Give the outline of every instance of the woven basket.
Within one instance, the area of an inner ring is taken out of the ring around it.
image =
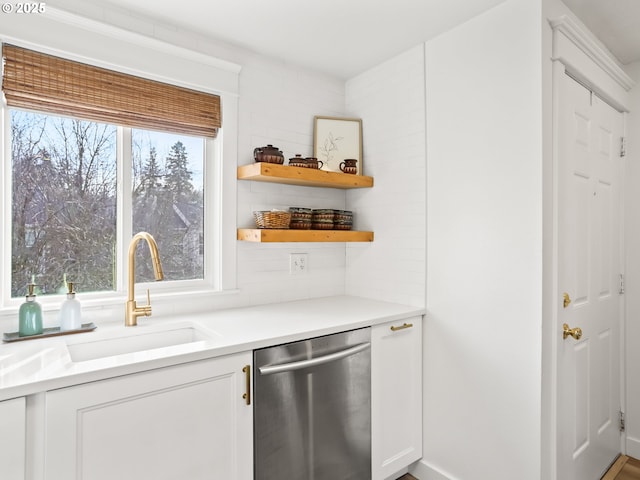
[[[288,229],[290,224],[291,217],[291,213],[282,211],[255,211],[253,212],[257,228],[276,229]]]

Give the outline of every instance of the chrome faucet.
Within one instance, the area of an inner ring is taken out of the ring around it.
[[[151,312],[150,297],[149,290],[147,290],[147,305],[138,307],[135,300],[135,255],[136,247],[139,241],[144,239],[148,244],[152,259],[155,279],[161,281],[164,277],[159,256],[157,245],[153,237],[148,232],[138,232],[132,239],[129,247],[128,258],[128,296],[126,304],[125,319],[125,326],[136,326],[138,316],[150,316]]]

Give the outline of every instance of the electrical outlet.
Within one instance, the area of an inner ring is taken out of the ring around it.
[[[290,274],[295,275],[306,274],[308,269],[308,253],[290,253]]]

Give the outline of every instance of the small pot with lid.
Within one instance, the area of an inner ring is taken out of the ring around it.
[[[284,164],[284,156],[282,152],[276,147],[270,144],[266,146],[262,147],[258,147],[254,149],[254,160],[257,162],[262,162],[280,164]]]
[[[307,166],[306,161],[304,158],[302,158],[301,154],[296,154],[294,158],[290,158],[289,160],[289,164],[290,166],[299,167],[305,167]]]

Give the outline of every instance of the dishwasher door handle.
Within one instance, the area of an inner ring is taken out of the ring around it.
[[[369,349],[371,344],[369,342],[359,344],[353,347],[320,357],[299,361],[278,365],[258,367],[258,369],[261,375],[266,375],[297,370],[315,366],[321,365],[342,359],[363,351]]]

